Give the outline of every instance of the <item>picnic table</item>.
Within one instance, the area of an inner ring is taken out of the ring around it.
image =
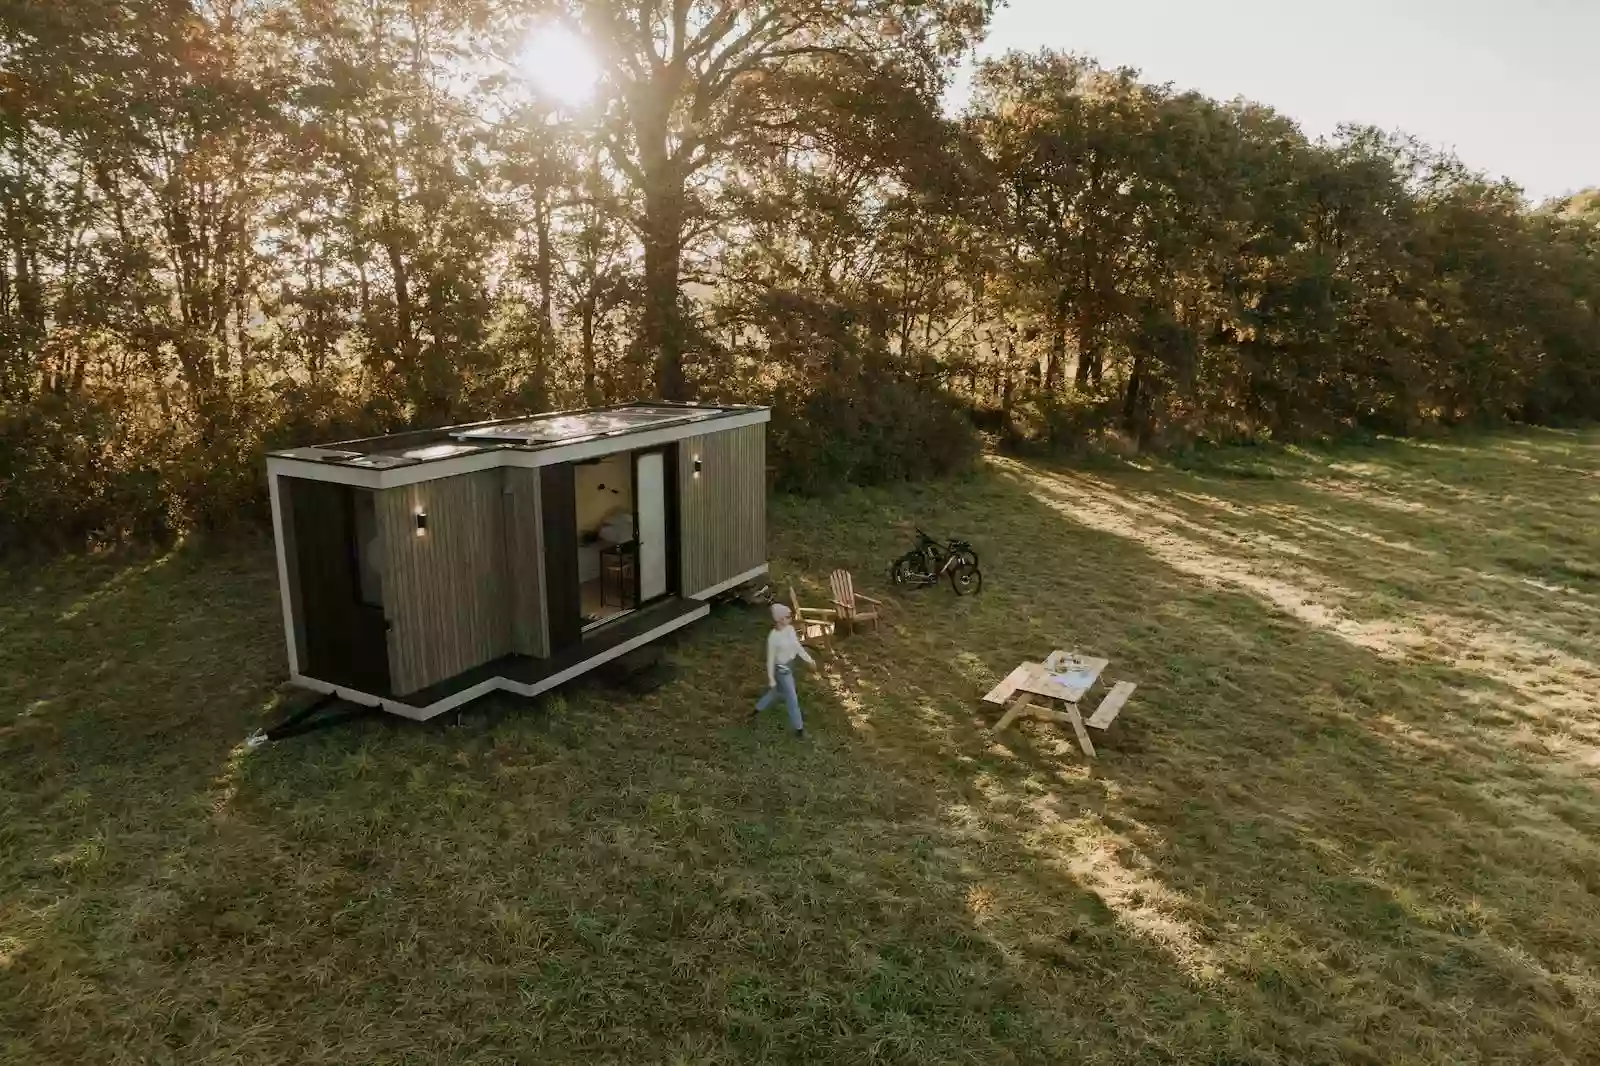
[[[1001,706],[1011,704],[994,728],[998,733],[1022,717],[1070,724],[1085,755],[1095,757],[1095,751],[1078,704],[1109,664],[1109,660],[1057,651],[1044,663],[1022,663],[985,696],[983,701]],[[1110,726],[1136,686],[1126,681],[1117,683],[1087,722],[1087,726],[1101,730]]]

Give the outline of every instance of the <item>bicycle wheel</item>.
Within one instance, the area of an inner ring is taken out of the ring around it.
[[[950,578],[952,586],[957,595],[973,594],[982,590],[982,578],[981,571],[975,566],[961,563],[950,570]]]
[[[889,581],[896,586],[904,586],[912,583],[917,577],[917,569],[911,556],[902,556],[894,561],[889,568]]]

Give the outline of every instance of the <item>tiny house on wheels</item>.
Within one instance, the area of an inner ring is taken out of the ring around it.
[[[707,615],[709,599],[765,572],[765,408],[650,403],[488,422],[274,452],[267,461],[289,670],[293,683],[327,695],[423,721],[497,688],[534,696]]]

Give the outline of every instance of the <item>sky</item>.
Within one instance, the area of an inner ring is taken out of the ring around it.
[[[1168,82],[1224,100],[1242,96],[1267,105],[1296,120],[1312,136],[1331,134],[1345,120],[1405,131],[1435,146],[1451,149],[1470,167],[1517,181],[1535,201],[1600,184],[1600,0],[1097,0],[1012,0],[996,14],[980,56],[1048,47],[1092,56],[1106,66],[1134,66],[1148,82]],[[952,102],[964,102],[964,83],[957,82]]]

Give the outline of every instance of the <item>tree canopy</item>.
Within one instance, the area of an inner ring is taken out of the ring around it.
[[[971,457],[977,425],[1007,441],[1074,445],[1112,434],[1146,446],[1600,416],[1600,199],[1594,191],[1543,206],[1406,136],[1355,126],[1317,142],[1265,105],[1211,100],[1067,53],[1011,54],[980,64],[965,113],[945,115],[940,94],[988,24],[984,0],[567,0],[505,4],[476,0],[96,0],[66,5],[23,0],[0,13],[0,526],[7,540],[158,535],[260,513],[260,451],[283,443],[650,395],[773,403],[780,474],[794,487],[940,473]],[[589,92],[552,95],[527,68],[527,42],[554,31],[593,56]]]

